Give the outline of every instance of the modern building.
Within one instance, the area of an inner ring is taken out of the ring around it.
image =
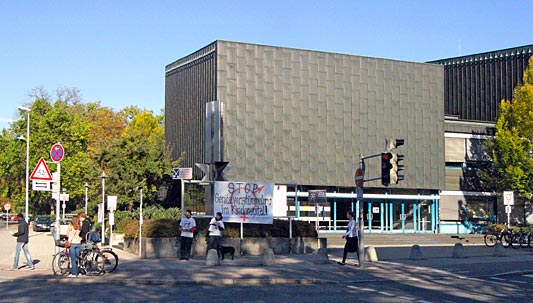
[[[358,210],[357,191],[354,182],[354,172],[363,156],[366,169],[365,180],[380,176],[380,153],[386,150],[386,138],[405,138],[405,145],[398,148],[398,152],[405,155],[404,181],[386,188],[378,181],[365,182],[363,203],[367,232],[438,232],[464,228],[461,215],[466,213],[456,205],[463,198],[467,209],[477,195],[455,183],[465,176],[455,170],[462,169],[474,158],[483,157],[482,151],[474,152],[493,126],[498,104],[488,97],[500,97],[499,93],[486,94],[486,87],[479,90],[480,100],[471,97],[479,93],[463,82],[472,80],[472,71],[453,72],[454,60],[450,59],[428,63],[420,63],[225,41],[217,41],[166,66],[166,140],[172,148],[176,159],[184,154],[184,167],[194,167],[196,163],[230,162],[231,169],[225,175],[228,180],[239,181],[272,182],[282,185],[289,184],[287,214],[305,219],[318,221],[322,228],[335,229],[345,224],[345,214],[348,209]],[[327,190],[328,204],[318,207],[307,202],[307,192],[314,189]],[[481,115],[475,113],[480,103],[495,107],[486,107]],[[195,167],[194,173],[197,179],[202,178],[202,172]],[[489,69],[488,75],[496,75],[497,71]],[[463,158],[459,155],[463,141]],[[458,60],[471,60],[469,55]],[[486,120],[472,121],[472,117]]]
[[[458,231],[466,232],[469,227],[482,225],[497,218],[499,222],[506,222],[505,210],[503,206],[501,193],[494,193],[487,190],[475,178],[473,172],[491,162],[484,149],[484,141],[493,135],[501,100],[512,100],[514,88],[522,82],[524,72],[533,53],[533,45],[519,47],[429,62],[442,65],[444,69],[445,139],[445,188],[440,194],[441,207],[440,212],[440,231]],[[512,216],[515,222],[522,222],[533,219],[527,217],[528,209],[522,206],[513,208]]]

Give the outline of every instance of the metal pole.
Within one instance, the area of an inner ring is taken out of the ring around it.
[[[143,190],[144,189],[140,188],[140,211],[139,230],[139,256],[142,256],[142,251],[141,247],[142,245],[142,233],[143,215]]]
[[[29,222],[29,205],[28,207],[29,201],[29,155],[30,133],[30,111],[28,111],[27,114],[27,125],[26,156],[26,176],[25,203],[25,214],[26,222]]]
[[[57,162],[57,183],[56,204],[56,224],[55,229],[56,235],[55,239],[58,240],[60,239],[60,234],[61,230],[60,225],[60,190],[61,186],[60,169],[60,162]],[[59,251],[59,247],[56,246],[56,252]]]
[[[102,245],[105,245],[105,180],[106,176],[104,170],[101,175],[102,181],[102,216],[101,235]]]
[[[358,237],[359,241],[358,245],[359,265],[362,269],[363,268],[365,267],[365,263],[364,236],[364,206],[363,201],[358,201],[359,206],[358,231]],[[364,163],[364,159],[362,156],[360,157],[359,168],[364,171],[365,167]],[[361,186],[361,190],[362,192],[362,188]]]
[[[88,185],[89,187],[88,183],[85,183],[84,188],[85,186],[85,213],[87,216],[87,212],[88,198]]]

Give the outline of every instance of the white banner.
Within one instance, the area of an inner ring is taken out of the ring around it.
[[[236,222],[266,224],[273,224],[273,201],[274,183],[237,182],[216,181],[214,188],[214,212],[221,212],[223,217],[223,222]]]

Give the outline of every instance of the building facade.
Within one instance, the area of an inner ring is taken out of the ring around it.
[[[323,227],[334,230],[343,225],[345,210],[359,210],[353,175],[361,156],[377,155],[386,149],[385,139],[400,137],[407,143],[398,149],[405,157],[404,181],[386,188],[378,181],[365,182],[363,205],[368,232],[438,232],[440,228],[439,212],[454,213],[452,198],[444,205],[438,201],[452,189],[454,175],[448,170],[449,157],[448,148],[460,148],[447,139],[459,137],[467,144],[479,144],[495,121],[466,122],[471,114],[471,99],[457,100],[452,97],[469,95],[465,93],[449,94],[447,88],[455,86],[448,61],[419,63],[225,41],[217,41],[166,66],[165,134],[176,159],[184,155],[184,167],[194,167],[196,163],[230,162],[231,169],[225,175],[228,180],[239,181],[272,182],[291,185],[288,191],[288,215],[315,220]],[[328,196],[328,205],[316,206],[307,204],[307,190],[325,189]],[[368,158],[365,162],[365,179],[380,176],[380,158]],[[450,216],[448,224],[459,224],[459,217]],[[496,117],[490,109],[482,117]],[[199,180],[202,172],[195,167],[194,173]]]

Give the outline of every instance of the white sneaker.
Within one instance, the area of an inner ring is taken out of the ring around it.
[[[71,278],[78,277],[76,275],[70,274],[69,273],[68,277]]]

